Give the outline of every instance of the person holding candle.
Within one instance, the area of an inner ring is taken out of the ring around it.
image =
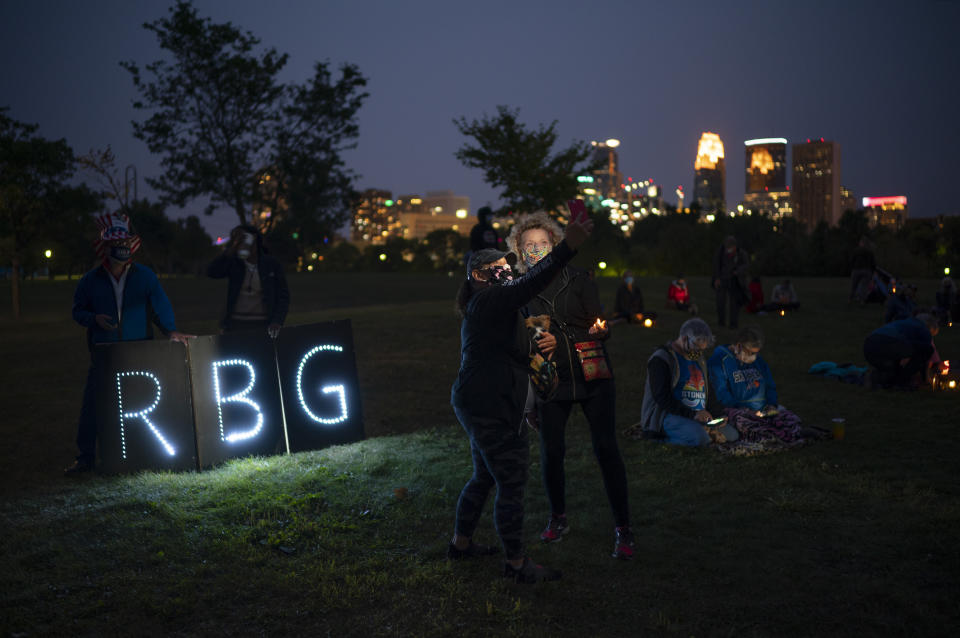
[[[532,391],[528,374],[529,344],[521,310],[558,275],[592,231],[593,223],[585,214],[568,223],[563,237],[552,254],[515,280],[510,263],[516,261],[516,255],[489,248],[473,252],[467,265],[467,277],[457,293],[456,310],[461,319],[461,367],[451,390],[451,402],[457,418],[469,437],[474,472],[463,488],[457,503],[454,536],[448,547],[448,558],[469,559],[491,554],[494,548],[473,542],[472,537],[491,489],[496,488],[495,514],[496,526],[505,555],[503,574],[521,584],[560,579],[559,571],[533,563],[525,554],[522,539],[523,503],[529,460],[529,446],[523,414]]]
[[[616,438],[615,419],[615,389],[612,368],[603,345],[610,332],[601,318],[601,307],[597,285],[584,270],[566,265],[550,285],[527,304],[526,311],[531,315],[548,314],[551,320],[549,332],[541,339],[541,350],[552,356],[557,365],[559,384],[553,399],[538,404],[541,462],[544,485],[551,509],[551,517],[540,538],[544,542],[558,542],[570,529],[566,517],[564,460],[565,452],[564,428],[574,405],[579,403],[589,425],[594,453],[598,461],[615,525],[613,558],[630,559],[634,554],[634,537],[630,526],[626,472]],[[555,249],[561,237],[560,226],[543,211],[519,217],[507,239],[508,247],[520,257],[518,268],[521,272],[534,268]]]
[[[926,383],[932,382],[935,371],[931,364],[937,351],[932,340],[939,332],[939,321],[932,315],[923,313],[910,318],[890,322],[873,331],[865,340],[863,346],[864,357],[871,367],[864,380],[866,386],[872,388],[917,389],[920,379]]]

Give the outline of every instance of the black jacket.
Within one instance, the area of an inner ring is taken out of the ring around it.
[[[550,332],[557,338],[557,348],[553,357],[558,369],[559,387],[553,399],[568,400],[584,399],[587,394],[596,390],[596,384],[604,380],[587,383],[584,379],[579,357],[574,346],[576,342],[605,340],[609,335],[609,331],[602,336],[590,334],[589,329],[596,319],[603,316],[596,282],[583,270],[567,265],[544,291],[539,294],[525,308],[531,316],[545,314],[551,315]]]
[[[554,250],[523,276],[503,285],[491,286],[475,291],[466,306],[464,319],[461,324],[461,366],[451,392],[451,402],[453,406],[471,415],[498,420],[512,427],[520,427],[529,383],[527,369],[529,354],[520,310],[539,292],[543,290],[575,253],[562,241]]]
[[[261,254],[258,261],[258,272],[261,283],[264,305],[268,318],[267,323],[283,325],[289,308],[290,295],[284,272],[279,262],[269,255]],[[228,292],[225,313],[220,323],[223,328],[230,328],[230,319],[246,274],[246,267],[243,260],[232,254],[223,253],[208,265],[207,274],[213,278],[228,278]]]

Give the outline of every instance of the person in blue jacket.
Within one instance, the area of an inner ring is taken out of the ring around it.
[[[173,309],[155,273],[147,267],[132,262],[132,255],[139,248],[141,240],[133,231],[128,217],[120,213],[102,215],[96,220],[101,232],[95,246],[100,263],[82,277],[75,291],[72,312],[73,319],[87,330],[87,342],[91,357],[78,424],[77,442],[79,453],[74,463],[65,469],[66,474],[71,475],[89,471],[95,468],[96,446],[96,415],[95,411],[97,370],[92,356],[96,344],[149,339],[153,338],[152,324],[156,324],[170,339],[185,343],[190,336],[177,331]]]
[[[935,350],[933,340],[939,331],[939,323],[934,316],[923,313],[911,318],[894,321],[886,324],[874,331],[865,339],[863,347],[864,356],[872,368],[865,379],[865,383],[870,387],[914,389],[918,386],[918,380],[929,383],[931,376],[930,360]]]
[[[725,408],[744,408],[763,413],[768,413],[778,410],[778,397],[776,387],[769,367],[759,353],[764,344],[764,337],[759,327],[749,326],[738,331],[735,343],[717,346],[707,363],[709,381],[718,402]]]

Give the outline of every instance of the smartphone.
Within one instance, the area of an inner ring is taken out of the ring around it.
[[[587,218],[587,214],[584,201],[579,199],[567,200],[567,205],[571,215],[571,221],[581,222]]]
[[[726,420],[726,416],[710,420],[705,424],[709,427],[716,427],[723,424]]]

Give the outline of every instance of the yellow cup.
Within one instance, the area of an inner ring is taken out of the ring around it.
[[[842,440],[845,435],[845,418],[832,418],[832,435],[834,440]]]

